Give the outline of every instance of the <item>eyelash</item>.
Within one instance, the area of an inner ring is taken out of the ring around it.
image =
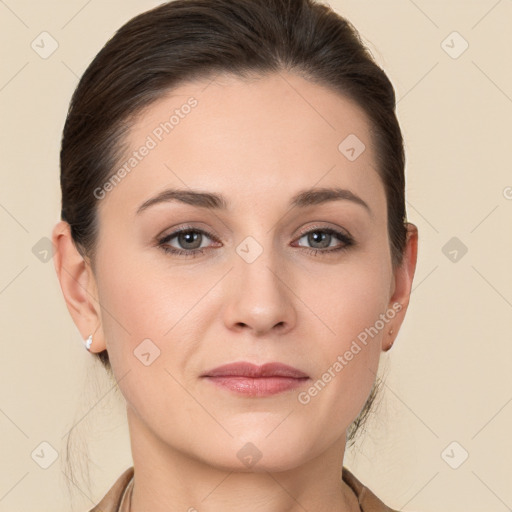
[[[216,242],[220,241],[211,233],[202,229],[190,227],[182,227],[160,239],[157,245],[167,254],[171,254],[186,257],[193,258],[203,254],[209,248],[203,248],[191,250],[185,250],[169,247],[167,243],[181,233],[199,233],[205,235]],[[317,249],[300,246],[307,252],[312,255],[316,256],[320,253],[329,254],[346,251],[347,249],[355,244],[354,239],[343,233],[331,228],[316,227],[300,234],[299,239],[311,233],[318,232],[323,232],[334,236],[344,244],[332,249]]]

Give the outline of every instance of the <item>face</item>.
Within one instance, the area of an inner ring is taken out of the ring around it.
[[[99,234],[95,276],[101,326],[96,333],[96,352],[106,346],[118,384],[127,402],[132,442],[180,453],[215,466],[241,469],[244,453],[261,458],[257,466],[262,470],[290,469],[338,445],[344,446],[346,429],[361,411],[375,380],[380,353],[389,340],[388,329],[398,330],[399,318],[387,228],[386,195],[376,169],[376,156],[370,135],[370,125],[363,111],[348,99],[293,74],[281,73],[246,81],[233,77],[184,84],[140,114],[127,138],[125,158],[119,162],[119,181],[108,184],[99,192]],[[215,368],[232,362],[283,363],[303,372],[307,379],[275,377],[252,389],[250,380],[203,377]],[[170,189],[189,193],[181,198],[168,193],[167,200],[151,201]],[[318,189],[345,191],[340,194],[304,194]],[[215,198],[190,193],[215,194]]]

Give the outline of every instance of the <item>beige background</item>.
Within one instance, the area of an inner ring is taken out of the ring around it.
[[[405,511],[498,512],[512,509],[512,369],[512,174],[511,155],[512,85],[512,0],[451,1],[447,0],[331,1],[331,5],[355,24],[395,86],[407,153],[407,199],[409,219],[418,226],[420,235],[419,261],[408,316],[392,351],[383,356],[381,372],[387,375],[381,404],[366,434],[346,456],[345,464],[390,507]],[[58,149],[67,106],[78,77],[116,28],[136,14],[160,3],[155,0],[0,1],[2,62],[0,88],[2,155],[1,159],[0,220],[3,250],[0,271],[0,296],[2,344],[0,402],[1,461],[0,511],[88,511],[132,462],[121,397],[81,345],[81,339],[65,306],[51,260],[43,263],[31,252],[59,219]],[[91,485],[70,483],[64,474],[66,441],[71,430],[76,458],[90,458]],[[57,50],[44,60],[30,46],[43,30],[58,42]],[[452,262],[442,248],[455,236],[468,252]],[[59,456],[47,470],[38,465],[52,454],[47,441]],[[449,466],[459,464],[466,450],[469,456],[456,470]],[[454,58],[466,40],[469,46],[459,57]]]

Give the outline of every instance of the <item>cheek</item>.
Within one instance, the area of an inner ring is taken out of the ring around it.
[[[316,406],[324,411],[319,413],[319,417],[323,417],[330,407],[333,425],[346,419],[347,413],[353,420],[360,411],[370,392],[377,373],[382,339],[387,334],[394,311],[386,314],[387,310],[391,274],[384,261],[361,258],[352,265],[340,265],[336,272],[329,275],[328,284],[316,287],[304,302],[317,305],[315,312],[323,322],[318,322],[319,328],[315,351],[311,357],[319,362],[314,387],[304,401],[311,397],[311,402],[317,400],[314,396],[321,396]]]
[[[139,338],[161,337],[162,333],[170,328],[173,312],[180,303],[181,290],[179,281],[172,280],[156,273],[152,264],[141,253],[141,249],[136,247],[128,234],[117,234],[113,243],[114,238],[105,232],[99,243],[102,252],[98,255],[98,290],[100,302],[106,310],[102,320],[116,338],[133,338],[134,343]]]
[[[211,310],[206,300],[199,301],[219,278],[217,275],[202,273],[187,274],[182,268],[157,269],[154,263],[142,257],[137,258],[132,249],[130,257],[125,257],[130,251],[123,251],[120,244],[115,247],[104,247],[104,253],[110,255],[108,262],[98,269],[98,286],[99,300],[103,307],[102,322],[110,360],[117,376],[121,376],[128,370],[138,373],[144,371],[144,378],[151,380],[154,373],[148,372],[140,359],[153,360],[151,368],[160,368],[162,372],[182,367],[184,363],[197,348],[201,341],[201,336],[196,335],[196,331],[210,320]]]
[[[375,324],[386,310],[388,304],[391,279],[390,269],[385,260],[374,259],[363,256],[359,258],[354,258],[346,264],[341,264],[334,270],[323,276],[308,277],[309,285],[304,285],[305,289],[309,289],[307,301],[315,306],[316,312],[324,325],[324,339],[331,340],[327,345],[340,350],[348,341],[353,339]]]
[[[99,299],[104,307],[102,323],[111,365],[122,393],[128,404],[143,418],[155,417],[155,411],[172,410],[175,403],[181,403],[183,414],[187,414],[187,395],[174,378],[183,381],[178,371],[196,344],[192,339],[187,344],[183,332],[184,320],[188,321],[187,310],[197,299],[193,300],[192,293],[183,292],[182,282],[153,275],[150,269],[111,257],[112,273],[105,266],[98,282]],[[172,416],[162,415],[161,422],[171,420]]]
[[[97,260],[103,264],[98,265],[98,288],[99,300],[102,307],[102,325],[110,358],[113,365],[128,357],[144,339],[154,340],[157,345],[163,333],[169,330],[173,325],[172,318],[174,309],[172,303],[179,303],[178,286],[173,289],[166,283],[154,279],[150,269],[144,268],[132,249],[124,250],[121,243],[109,246],[103,245],[103,257]]]

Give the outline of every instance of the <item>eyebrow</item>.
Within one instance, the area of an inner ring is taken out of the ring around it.
[[[228,210],[230,204],[228,200],[221,194],[200,191],[189,189],[166,189],[158,194],[154,197],[149,199],[139,206],[136,213],[138,215],[152,206],[161,203],[176,201],[195,206],[215,210]],[[341,188],[314,188],[301,191],[290,199],[290,207],[304,208],[333,201],[343,200],[350,201],[365,208],[368,213],[373,216],[371,209],[364,200],[349,190]]]

